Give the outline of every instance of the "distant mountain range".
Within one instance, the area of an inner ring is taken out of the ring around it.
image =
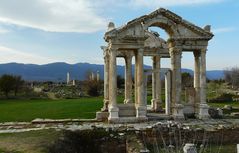
[[[58,63],[53,63],[42,65],[30,64],[10,63],[4,64],[0,64],[0,75],[5,74],[21,75],[24,80],[31,81],[65,81],[67,72],[71,73],[70,74],[70,78],[73,79],[80,80],[84,80],[86,77],[87,72],[92,72],[96,73],[98,70],[101,78],[103,78],[104,69],[104,65],[93,64],[85,63],[69,64],[61,62],[56,62]],[[207,77],[210,79],[218,79],[223,78],[223,70],[214,70],[212,71],[207,71]],[[117,66],[117,71],[118,75],[124,76],[124,66]],[[189,69],[182,69],[183,72],[188,72],[193,75],[193,71]],[[145,69],[149,69],[152,67],[145,65],[144,67]],[[163,72],[167,69],[162,69],[162,73]],[[134,70],[134,66],[133,64],[133,68]]]

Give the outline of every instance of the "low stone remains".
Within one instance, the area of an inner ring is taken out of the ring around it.
[[[170,58],[171,62],[171,67],[165,75],[166,83],[165,101],[166,105],[166,114],[172,116],[176,119],[184,119],[184,104],[181,98],[182,89],[181,70],[181,58],[183,52],[191,52],[194,56],[194,92],[189,94],[188,100],[193,108],[192,112],[187,110],[188,113],[196,113],[200,119],[206,119],[209,117],[208,110],[208,106],[206,102],[206,56],[208,41],[214,36],[210,31],[210,26],[208,25],[203,28],[197,26],[185,20],[171,11],[161,8],[151,13],[137,18],[118,28],[116,28],[113,22],[109,23],[107,32],[105,34],[104,38],[107,43],[107,46],[102,46],[104,54],[105,67],[104,68],[104,105],[101,112],[109,112],[108,121],[113,123],[126,122],[130,122],[134,121],[139,122],[148,120],[147,113],[147,89],[147,78],[151,73],[152,77],[152,90],[151,111],[160,112],[163,110],[163,102],[161,98],[161,83],[160,79],[161,59],[166,58]],[[125,58],[125,99],[123,105],[117,103],[117,58]],[[161,39],[158,33],[149,30],[150,27],[157,27],[166,31],[169,36],[168,40]],[[148,56],[152,57],[152,70],[144,70],[144,56]],[[134,77],[132,74],[132,59],[136,60],[135,61]],[[134,90],[133,87],[133,77],[134,79]],[[134,92],[134,100],[132,94]]]
[[[209,112],[210,117],[214,119],[221,119],[223,116],[223,110],[219,108],[209,108],[208,112]]]
[[[234,108],[230,105],[226,105],[225,104],[224,109],[226,109],[230,111]]]
[[[186,143],[183,149],[184,153],[197,153],[196,146],[195,145],[190,143]]]

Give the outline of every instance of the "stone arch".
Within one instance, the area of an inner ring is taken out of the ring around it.
[[[144,22],[144,26],[145,30],[148,30],[149,27],[157,27],[162,29],[166,31],[165,32],[171,37],[169,38],[176,37],[179,35],[179,34],[177,30],[178,28],[177,29],[177,24],[174,22],[165,17],[157,17],[155,18],[149,19],[145,21]]]

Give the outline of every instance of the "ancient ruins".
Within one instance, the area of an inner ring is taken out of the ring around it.
[[[206,102],[206,56],[208,41],[214,36],[210,31],[210,26],[208,25],[203,28],[201,28],[185,20],[171,11],[161,8],[151,13],[137,18],[118,28],[115,27],[114,23],[109,23],[107,32],[105,34],[104,38],[108,45],[103,47],[105,64],[104,75],[104,105],[101,112],[97,112],[97,118],[100,119],[107,117],[109,122],[115,123],[122,122],[132,122],[147,121],[148,119],[147,110],[152,112],[162,112],[163,108],[162,109],[163,102],[161,98],[161,89],[160,72],[161,64],[160,62],[162,58],[170,58],[171,62],[171,67],[165,74],[165,113],[160,115],[166,115],[171,116],[176,119],[184,119],[185,113],[192,113],[197,115],[201,119],[206,119],[209,117],[208,110],[208,106]],[[184,102],[181,97],[182,93],[181,84],[181,58],[183,52],[192,52],[194,56],[194,88],[187,89],[187,97]],[[123,104],[117,104],[117,58],[121,57],[125,59],[125,99]],[[147,85],[146,81],[149,74],[152,75],[152,92],[151,109],[147,108]],[[149,31],[149,27],[157,27],[165,30],[169,36],[169,40],[164,40],[155,33]],[[148,70],[144,69],[144,56],[148,56],[152,57],[152,69]],[[134,56],[135,62],[135,66],[134,77],[132,74],[132,60]]]

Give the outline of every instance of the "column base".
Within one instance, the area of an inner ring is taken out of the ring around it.
[[[175,104],[173,108],[173,118],[176,119],[182,120],[183,119],[184,120],[185,119],[184,116],[183,110],[184,106],[181,104]]]
[[[147,113],[147,106],[137,106],[136,109],[136,116],[138,119],[139,120],[147,120],[147,115],[146,117]]]
[[[131,103],[132,103],[132,100],[130,99],[125,99],[124,102],[124,104]]]
[[[157,112],[162,112],[163,110],[161,101],[157,99],[155,99],[154,103],[155,101],[154,107],[154,111]]]
[[[199,119],[209,119],[210,117],[209,113],[208,112],[209,106],[205,103],[203,104],[199,104]]]
[[[111,105],[109,108],[109,114],[108,121],[111,123],[117,122],[119,119],[119,108],[116,106],[112,107]]]
[[[104,121],[108,120],[109,114],[110,113],[106,112],[98,111],[100,112],[96,112],[96,117],[97,121]]]
[[[102,112],[108,112],[108,108],[109,100],[104,99],[103,101],[104,105],[101,109]]]
[[[151,99],[151,110],[154,110],[155,106],[155,99]]]

